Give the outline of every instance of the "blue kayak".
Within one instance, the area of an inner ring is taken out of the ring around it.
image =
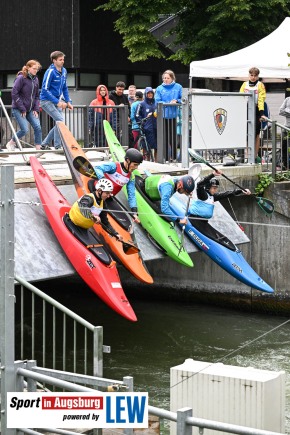
[[[255,289],[269,293],[273,293],[274,291],[252,268],[245,259],[240,249],[225,236],[209,224],[207,220],[199,219],[193,217],[189,217],[188,222],[185,227],[185,232],[192,242],[203,252],[222,268],[235,278],[247,285]],[[171,196],[170,204],[171,210],[178,216],[184,215],[186,208],[186,204],[176,195]]]

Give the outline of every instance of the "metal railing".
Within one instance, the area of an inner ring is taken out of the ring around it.
[[[95,393],[97,388],[110,388],[112,385],[122,387],[129,392],[133,392],[133,378],[124,376],[123,381],[116,381],[112,380],[60,372],[54,371],[48,371],[42,368],[37,367],[35,361],[18,362],[14,365],[17,378],[18,391],[23,391],[25,384],[24,380],[27,379],[27,391],[36,391],[37,383],[44,383],[67,391],[80,392],[90,392]],[[199,428],[199,433],[203,434],[205,429],[211,429],[220,432],[225,432],[233,434],[248,435],[284,435],[276,432],[219,422],[212,420],[194,417],[192,409],[188,407],[182,408],[175,412],[169,411],[148,405],[148,411],[149,415],[153,415],[165,420],[176,422],[176,435],[191,435],[193,426]],[[40,429],[53,433],[64,433],[69,434],[69,431],[63,431],[47,428]],[[133,434],[133,429],[124,429],[123,434]],[[27,433],[33,433],[25,430],[21,429],[18,430]],[[89,385],[95,387],[92,389],[83,385]],[[38,430],[34,430],[33,434],[39,434]]]
[[[16,297],[16,315],[18,327],[16,329],[16,359],[36,359],[41,362],[43,367],[49,367],[53,369],[65,370],[69,370],[75,373],[79,371],[85,374],[89,372],[95,376],[103,376],[103,352],[110,352],[110,346],[103,346],[103,330],[102,326],[95,326],[88,322],[60,303],[20,277],[16,275],[15,279],[21,285],[19,289],[19,296]],[[84,362],[80,367],[80,361]]]
[[[102,122],[98,122],[98,114],[103,115],[96,110],[113,109],[112,126],[120,143],[124,146],[128,145],[129,130],[128,117],[128,106],[96,106],[76,105],[72,111],[66,109],[63,111],[64,117],[64,121],[74,136],[76,140],[82,142],[85,147],[105,147],[105,137]],[[0,105],[0,147],[5,149],[7,142],[11,139],[12,134],[9,122],[4,115],[2,107]],[[51,117],[45,112],[40,110],[40,121],[42,128],[43,139],[48,134],[49,130],[53,127],[54,123]],[[29,133],[21,140],[23,147],[34,146],[34,136],[32,127],[29,125]],[[17,132],[18,126],[15,119],[12,115],[11,109],[11,105],[6,105],[5,107],[14,127]]]
[[[276,177],[277,173],[281,173],[284,171],[289,171],[290,143],[290,128],[275,121],[270,119],[268,119],[271,129],[268,128],[266,132],[263,136],[261,134],[260,154],[261,152],[261,163],[266,164],[267,169],[272,172],[273,179]]]

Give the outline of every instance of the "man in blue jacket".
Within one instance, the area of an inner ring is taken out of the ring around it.
[[[63,67],[65,55],[60,51],[53,51],[50,56],[52,63],[45,73],[40,96],[40,105],[43,110],[51,116],[54,121],[64,121],[63,110],[67,108],[73,111],[73,107],[69,95],[67,84],[67,70]],[[49,132],[45,139],[42,142],[40,149],[42,150],[49,149],[49,145],[53,139],[55,149],[61,149],[61,141],[56,125]]]

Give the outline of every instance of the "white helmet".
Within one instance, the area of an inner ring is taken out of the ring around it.
[[[98,190],[102,190],[102,192],[113,192],[113,185],[111,181],[105,178],[99,179],[95,186],[95,189]]]

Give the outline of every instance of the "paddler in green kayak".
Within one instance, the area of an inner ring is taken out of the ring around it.
[[[170,207],[169,202],[172,195],[176,192],[189,196],[193,191],[195,187],[195,183],[193,177],[187,175],[180,177],[173,177],[169,175],[149,175],[145,180],[145,191],[148,197],[153,201],[160,201],[161,212],[174,221],[178,222],[182,224],[186,224],[187,220],[186,216],[180,217],[173,214]]]

